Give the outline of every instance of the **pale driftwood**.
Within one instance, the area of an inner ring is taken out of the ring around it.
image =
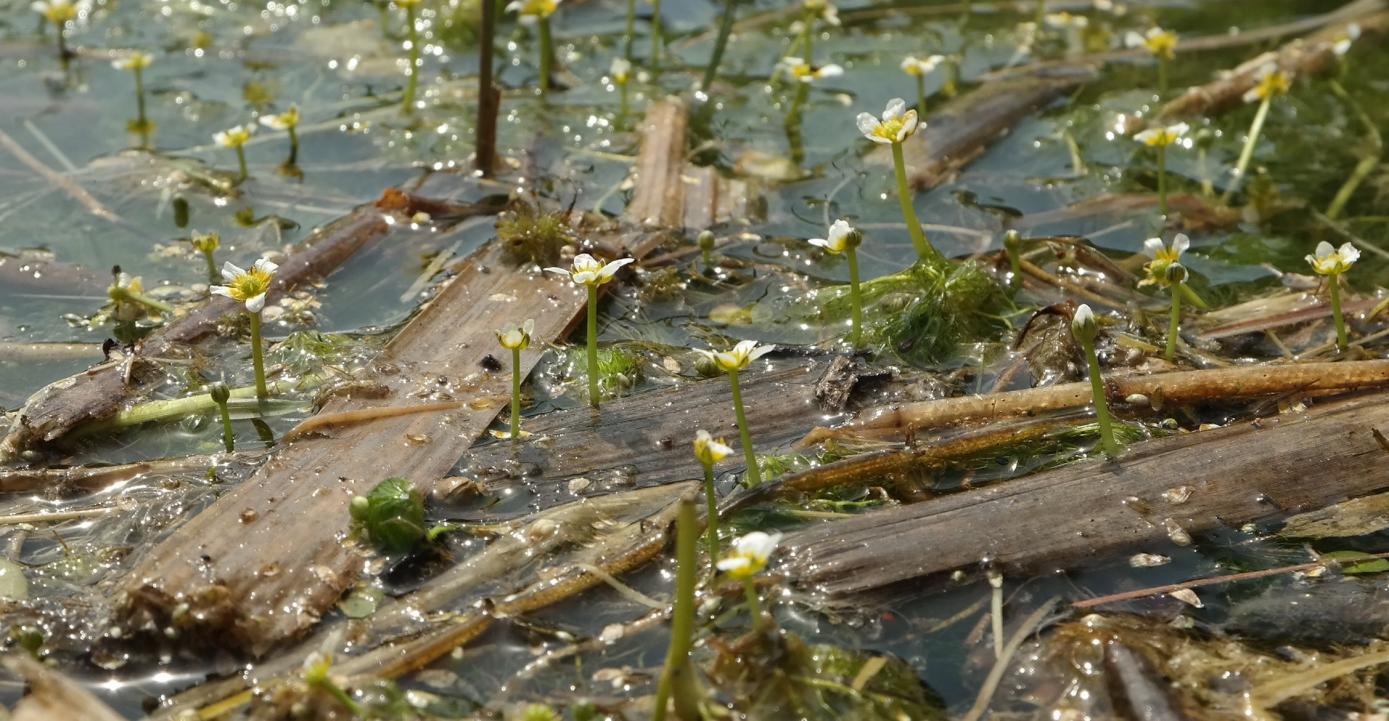
[[[1389,360],[1271,364],[1144,375],[1119,375],[1106,378],[1106,394],[1112,404],[1126,403],[1129,396],[1144,396],[1143,405],[1181,404],[1212,400],[1256,397],[1279,394],[1348,391],[1389,385]],[[974,395],[884,407],[865,412],[859,420],[837,429],[818,428],[801,441],[804,445],[865,430],[900,429],[904,431],[940,427],[967,422],[1037,415],[1048,412],[1087,407],[1092,401],[1089,382],[1079,382],[986,395]]]
[[[68,678],[58,671],[48,667],[26,655],[15,654],[5,658],[3,664],[8,670],[23,678],[29,685],[29,693],[16,704],[9,718],[13,721],[123,721],[123,717],[112,710],[79,684]]]
[[[870,512],[852,519],[821,524],[788,536],[789,574],[807,587],[838,597],[882,590],[920,590],[930,577],[990,560],[1006,567],[1034,571],[1053,566],[1065,567],[1134,547],[1161,548],[1175,527],[1194,535],[1282,514],[1322,507],[1340,500],[1389,488],[1385,449],[1375,436],[1378,428],[1389,428],[1389,407],[1382,396],[1368,396],[1316,407],[1309,411],[1159,439],[1135,445],[1115,462],[1092,460],[1023,478],[912,505]]]
[[[510,375],[484,371],[484,359],[497,352],[495,329],[534,319],[534,344],[522,354],[521,373],[530,373],[547,343],[563,337],[585,310],[586,294],[555,275],[508,268],[500,248],[492,245],[462,265],[455,276],[389,344],[370,368],[370,379],[393,389],[388,405],[408,406],[433,401],[486,399],[484,403],[435,414],[401,416],[343,428],[327,439],[304,439],[287,444],[246,482],[224,496],[150,551],[121,583],[116,616],[125,628],[158,632],[171,626],[188,638],[215,639],[218,645],[259,655],[309,629],[356,580],[363,556],[340,541],[350,528],[349,502],[389,476],[401,476],[421,486],[445,475],[467,448],[486,431],[503,404],[494,401],[509,394]],[[643,156],[662,154],[665,162],[643,158],[637,168],[678,168],[684,153],[684,109],[677,101],[653,104],[643,128]],[[648,171],[647,182],[639,183],[633,221],[678,224],[683,214],[683,187],[678,173]],[[653,233],[615,238],[639,258],[660,240]],[[321,410],[325,415],[384,404],[336,398]]]
[[[1054,76],[1032,76],[992,82],[947,103],[937,110],[928,111],[926,129],[903,145],[910,183],[917,190],[929,189],[941,183],[985,151],[987,147],[1005,134],[1017,123],[1095,77],[1093,69],[1085,66],[1076,66]]]
[[[1260,68],[1271,63],[1293,76],[1319,74],[1333,67],[1337,59],[1332,47],[1347,31],[1347,26],[1354,22],[1359,25],[1363,37],[1357,42],[1374,43],[1376,37],[1389,31],[1389,14],[1385,0],[1365,0],[1350,5],[1335,13],[1335,20],[1307,38],[1294,40],[1277,50],[1264,53],[1238,66],[1228,74],[1204,85],[1193,87],[1161,108],[1160,118],[1169,119],[1215,114],[1239,106],[1245,93],[1258,84]]]
[[[570,499],[606,493],[634,485],[643,487],[702,477],[702,469],[690,448],[696,429],[705,429],[718,436],[736,439],[728,380],[722,376],[605,402],[600,426],[586,408],[549,413],[529,421],[525,427],[543,441],[516,449],[503,442],[477,448],[465,455],[468,471],[482,479],[521,467],[538,471],[534,478],[527,469],[525,483],[539,507],[548,507]],[[827,365],[822,359],[776,359],[770,372],[744,372],[742,380],[744,403],[754,441],[760,451],[770,452],[800,437],[808,427],[808,419],[824,414],[815,400],[815,387]],[[742,455],[719,464],[719,472],[739,468]]]
[[[108,363],[56,382],[37,393],[20,412],[0,445],[0,460],[12,458],[26,450],[54,442],[82,424],[113,417],[127,401],[146,387],[144,367],[154,359],[187,354],[187,346],[215,333],[220,320],[242,311],[231,298],[215,296],[146,337],[126,362],[135,365],[127,383],[124,365]],[[387,235],[391,228],[384,211],[374,204],[358,208],[349,215],[319,230],[305,248],[291,255],[279,268],[269,293],[270,303],[302,284],[328,275],[363,247]],[[410,217],[415,200],[395,190],[384,194],[380,204]],[[460,206],[455,213],[455,219],[496,211],[494,204]],[[455,175],[455,185],[468,182]]]

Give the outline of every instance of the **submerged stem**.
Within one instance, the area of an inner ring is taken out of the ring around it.
[[[1157,150],[1158,170],[1158,185],[1159,205],[1161,216],[1165,219],[1169,214],[1167,194],[1166,149],[1166,145],[1158,145],[1156,149]]]
[[[744,410],[738,374],[738,370],[732,370],[727,372],[730,380],[734,409],[746,462],[745,483],[746,487],[755,487],[761,484],[760,471],[753,448],[748,424]]]
[[[924,75],[917,74],[916,77],[916,85],[918,101],[917,105],[917,109],[919,116],[924,117],[926,113],[926,103],[925,80]]]
[[[1272,94],[1262,100],[1251,125],[1246,142],[1242,150],[1233,173],[1233,182],[1221,197],[1221,203],[1227,204],[1234,193],[1240,188],[1265,121],[1271,104]]]
[[[147,120],[142,68],[135,64],[132,68],[134,73],[137,101],[137,122],[141,128],[145,128],[148,124]]]
[[[650,64],[652,71],[659,70],[662,33],[661,4],[660,0],[651,0],[653,10],[653,14],[651,24],[651,49]]]
[[[591,406],[596,409],[600,407],[599,385],[598,380],[597,340],[598,330],[597,317],[598,291],[596,285],[589,285],[588,290],[587,317],[587,343],[588,387]]]
[[[1171,288],[1170,319],[1165,351],[1165,359],[1170,362],[1174,362],[1178,337],[1181,312],[1182,292],[1183,283],[1175,283]]]
[[[743,579],[744,590],[750,618],[754,628],[759,628],[769,620],[763,611],[757,589],[754,576],[748,576]]]
[[[520,439],[521,393],[521,351],[518,347],[512,349],[512,364],[513,368],[512,379],[511,416],[510,423],[510,436],[513,441]]]
[[[1165,56],[1159,55],[1157,59],[1158,93],[1160,97],[1165,97],[1168,92],[1169,83],[1168,78],[1168,66],[1169,62]]]
[[[940,262],[944,259],[929,243],[914,210],[906,172],[903,150],[900,142],[891,143],[900,206],[909,233],[919,258],[924,261]]]
[[[850,341],[852,346],[856,348],[860,345],[862,337],[863,317],[859,267],[855,248],[846,248],[846,254],[850,278],[851,318],[851,330]]]
[[[239,171],[238,182],[246,180],[248,177],[248,168],[244,148],[241,146],[236,146],[235,151],[238,159]]]
[[[1348,338],[1341,305],[1339,282],[1340,273],[1328,275],[1331,303],[1337,338],[1338,349],[1343,352],[1348,349]]]
[[[257,399],[263,402],[268,398],[269,392],[267,387],[264,367],[261,316],[260,312],[249,312],[253,366],[255,376],[256,394]]]
[[[707,93],[716,75],[727,45],[736,16],[735,9],[738,0],[726,0],[720,22],[719,30],[716,38],[714,47],[700,85],[701,92]]]
[[[290,152],[286,164],[292,166],[297,164],[297,159],[299,151],[299,141],[296,127],[291,125],[287,129],[288,136],[290,144]]]

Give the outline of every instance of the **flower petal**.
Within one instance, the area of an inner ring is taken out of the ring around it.
[[[902,116],[906,109],[906,102],[901,98],[893,98],[886,104],[884,112],[882,116],[883,121]]]
[[[231,288],[224,286],[210,286],[210,293],[227,297],[233,297]]]
[[[264,308],[266,300],[266,293],[262,293],[246,300],[245,305],[248,311],[252,313],[258,313]]]
[[[233,281],[247,274],[247,271],[237,266],[229,261],[225,261],[221,270],[221,274],[224,280]]]
[[[881,125],[881,121],[868,112],[862,112],[857,115],[856,121],[857,127],[863,135],[878,142],[884,142],[876,137],[875,132]]]
[[[1156,258],[1159,253],[1164,250],[1164,244],[1161,238],[1154,237],[1145,240],[1142,253],[1151,258]]]
[[[1190,239],[1185,233],[1178,233],[1174,238],[1171,246],[1176,255],[1180,257],[1184,253],[1187,251],[1190,246]]]
[[[1316,258],[1325,258],[1330,256],[1335,253],[1335,248],[1328,241],[1321,241],[1316,247],[1315,252]]]
[[[261,258],[254,262],[253,268],[268,274],[272,274],[276,272],[279,266],[275,263],[267,259]]]

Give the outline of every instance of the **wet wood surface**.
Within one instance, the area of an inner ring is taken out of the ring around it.
[[[12,721],[122,721],[124,717],[112,710],[84,687],[58,671],[48,667],[26,655],[17,654],[6,658],[3,663],[6,668],[27,681],[29,687],[28,694],[18,701],[8,718]]]
[[[924,590],[934,579],[955,569],[975,570],[987,558],[1015,571],[1035,573],[1105,558],[1124,549],[1161,551],[1175,527],[1193,535],[1325,506],[1347,498],[1389,489],[1389,450],[1377,434],[1389,429],[1389,406],[1380,394],[1316,406],[1308,411],[1149,441],[1131,447],[1117,462],[1091,460],[1018,479],[910,505],[869,512],[851,519],[824,523],[790,535],[785,542],[790,560],[786,572],[806,587],[841,599],[882,591],[894,593]]]
[[[446,474],[465,450],[483,434],[509,399],[510,374],[483,370],[484,359],[497,352],[495,329],[534,319],[533,346],[522,354],[522,373],[529,373],[549,343],[564,337],[585,312],[586,294],[556,275],[513,270],[503,261],[501,248],[492,244],[462,265],[457,274],[391,342],[370,368],[370,378],[393,389],[389,400],[335,399],[319,411],[324,414],[384,405],[401,406],[445,400],[467,401],[462,407],[438,413],[401,416],[342,428],[326,438],[306,438],[286,444],[256,473],[150,550],[120,585],[116,621],[133,630],[157,632],[173,626],[184,639],[216,640],[217,646],[260,655],[309,629],[356,580],[364,559],[361,553],[343,544],[350,527],[348,504],[387,477],[402,476],[421,486]],[[663,173],[649,183],[638,182],[632,222],[678,225],[683,215],[679,174]],[[643,127],[642,155],[658,154],[684,162],[684,106],[668,101],[652,106]],[[603,245],[624,246],[639,258],[661,239],[655,233],[625,233]],[[666,165],[645,159],[637,163],[638,173]],[[676,189],[665,186],[674,177]]]
[[[188,346],[217,332],[219,322],[243,310],[235,300],[221,296],[213,296],[143,339],[124,363],[107,363],[49,385],[33,397],[20,412],[0,445],[0,460],[12,458],[26,450],[54,442],[81,424],[111,418],[130,400],[138,396],[147,385],[162,377],[150,359],[188,356]],[[330,274],[361,249],[391,233],[386,212],[404,212],[404,218],[413,213],[410,197],[398,191],[388,191],[379,203],[360,207],[350,214],[322,228],[279,267],[269,292],[269,304],[297,287]],[[496,207],[488,203],[458,209],[456,221],[475,214],[495,212]],[[460,178],[454,180],[455,186],[469,182]]]

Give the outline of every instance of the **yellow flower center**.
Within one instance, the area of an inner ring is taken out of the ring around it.
[[[239,302],[244,302],[249,299],[267,293],[271,279],[271,275],[263,270],[252,268],[228,284],[231,296]]]
[[[76,6],[69,3],[56,2],[49,5],[43,10],[43,14],[48,21],[55,25],[63,25],[68,22],[76,20],[78,14]]]
[[[900,116],[882,121],[880,125],[873,131],[875,135],[895,143],[898,139],[898,135],[904,127],[904,118]]]
[[[1259,99],[1267,99],[1274,96],[1288,93],[1291,86],[1291,80],[1285,73],[1276,70],[1263,77],[1260,81],[1255,91]]]
[[[1167,59],[1174,59],[1178,39],[1174,33],[1164,31],[1145,38],[1145,45],[1148,51],[1155,56]]]

